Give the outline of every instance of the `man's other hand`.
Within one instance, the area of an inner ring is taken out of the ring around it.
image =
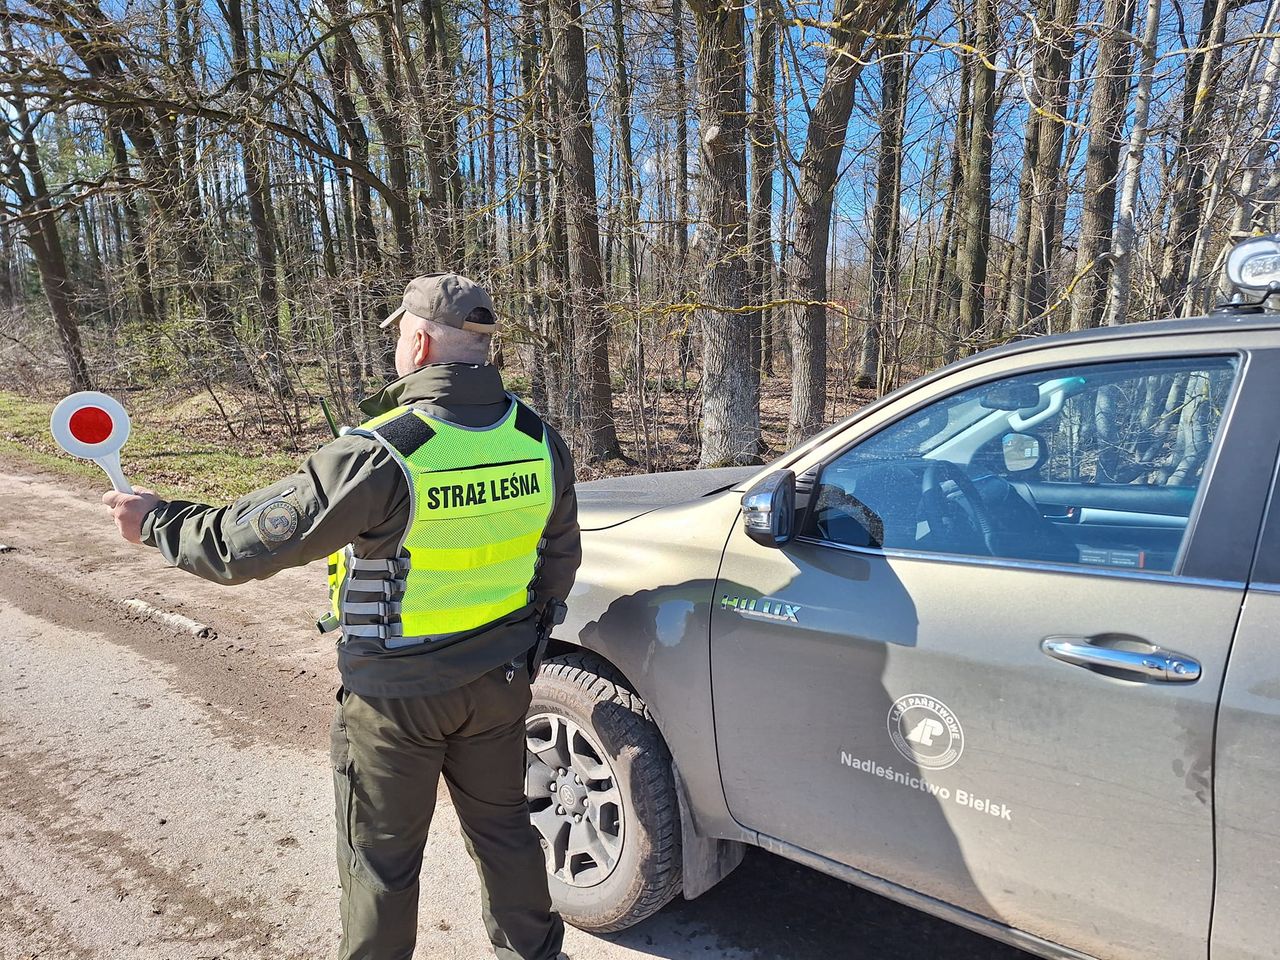
[[[144,517],[162,500],[154,491],[143,488],[135,488],[135,493],[131,495],[113,490],[103,494],[102,501],[111,511],[117,527],[124,539],[135,544],[141,543],[141,528]]]

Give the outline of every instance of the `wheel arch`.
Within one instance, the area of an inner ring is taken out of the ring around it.
[[[673,754],[671,768],[679,806],[681,837],[682,889],[684,899],[691,901],[711,889],[732,872],[743,861],[748,843],[737,840],[712,835],[700,828],[688,784]],[[648,704],[643,691],[621,667],[599,651],[554,636],[548,639],[546,659],[567,655],[587,653],[600,662],[612,675],[610,679],[627,687]],[[659,717],[650,709],[647,714],[670,750],[671,741]]]

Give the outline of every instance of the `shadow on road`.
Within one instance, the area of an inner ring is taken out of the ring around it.
[[[607,939],[662,960],[687,960],[725,956],[737,960],[983,960],[1031,960],[1030,955],[755,848],[738,869],[712,891],[692,902],[677,900],[650,921]]]

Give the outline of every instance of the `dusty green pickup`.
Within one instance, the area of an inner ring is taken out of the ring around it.
[[[1275,487],[1280,425],[1280,316],[1266,308],[1265,295],[1211,317],[1133,325],[1025,341],[980,354],[913,383],[760,470],[661,475],[581,486],[585,561],[536,692],[528,723],[531,819],[544,840],[555,902],[571,921],[589,930],[614,931],[643,920],[681,891],[691,899],[718,882],[753,844],[1046,957],[1164,960],[1262,960],[1280,952],[1280,646],[1280,503]]]

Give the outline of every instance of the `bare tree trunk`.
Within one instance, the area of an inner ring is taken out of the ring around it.
[[[638,252],[639,212],[638,186],[633,154],[631,84],[627,62],[626,21],[622,0],[612,0],[615,106],[617,125],[616,138],[620,178],[622,189],[617,219],[621,238],[622,261],[624,276],[621,283],[631,315],[633,334],[632,348],[636,396],[634,409],[639,411],[640,430],[645,464],[651,468],[653,452],[650,430],[644,325],[644,314],[637,301],[639,294],[640,268]]]
[[[974,52],[971,62],[972,91],[969,135],[959,205],[962,236],[957,255],[957,276],[960,289],[957,341],[967,352],[972,350],[984,325],[988,254],[990,233],[990,173],[993,129],[996,104],[995,63],[998,53],[998,37],[996,0],[976,0],[974,22]]]
[[[13,224],[7,217],[0,217],[0,306],[12,310],[20,301],[20,285],[18,281],[18,272],[16,250],[16,239]]]
[[[1116,202],[1116,180],[1119,168],[1120,136],[1126,111],[1132,58],[1129,37],[1132,31],[1136,5],[1133,0],[1104,0],[1102,30],[1091,98],[1085,178],[1074,284],[1071,294],[1071,329],[1078,330],[1098,326],[1102,319],[1110,273],[1110,258]]]
[[[1210,255],[1215,233],[1221,224],[1216,214],[1230,188],[1227,183],[1234,175],[1232,154],[1242,153],[1246,169],[1231,218],[1233,230],[1243,232],[1250,219],[1252,197],[1259,172],[1266,163],[1266,153],[1274,147],[1274,139],[1267,134],[1271,131],[1277,82],[1280,78],[1280,40],[1273,33],[1280,8],[1280,0],[1271,0],[1258,30],[1259,36],[1253,46],[1244,75],[1250,95],[1239,99],[1225,113],[1226,129],[1215,136],[1217,154],[1208,163],[1210,172],[1206,191],[1202,191],[1202,211],[1192,254],[1181,314],[1190,316],[1210,309],[1210,297],[1216,285],[1226,299],[1233,292],[1228,278],[1220,273],[1227,249],[1217,256]],[[1219,285],[1206,275],[1211,265],[1220,275]],[[1236,148],[1243,131],[1245,147],[1240,152]],[[1265,57],[1267,62],[1259,79],[1258,73]]]
[[[772,372],[772,351],[770,341],[771,309],[765,306],[771,299],[774,264],[772,240],[773,188],[777,149],[775,96],[780,12],[776,0],[755,0],[754,85],[749,133],[751,144],[749,243],[751,247],[753,267],[753,287],[752,300],[762,306],[753,321],[757,333],[753,338],[753,361],[764,376]]]
[[[421,24],[420,57],[411,49],[402,0],[394,0],[396,39],[405,70],[405,81],[411,103],[417,114],[425,164],[426,190],[423,218],[439,269],[463,270],[463,252],[460,234],[461,212],[458,208],[460,187],[455,183],[459,175],[456,153],[457,141],[457,113],[452,64],[448,56],[448,37],[439,37],[438,16],[439,2],[424,0],[417,7]],[[485,24],[489,9],[485,6]]]
[[[676,135],[675,152],[677,168],[676,185],[676,248],[679,268],[683,276],[688,260],[689,185],[688,95],[687,65],[684,35],[684,17],[682,0],[672,0],[671,12],[672,20],[673,67],[676,83]]]
[[[531,384],[531,399],[536,409],[547,410],[549,395],[547,370],[551,353],[548,341],[538,342],[548,334],[544,285],[540,276],[540,252],[545,242],[539,215],[539,178],[538,143],[541,106],[537,77],[539,40],[537,26],[537,9],[533,0],[521,0],[516,41],[518,49],[522,102],[521,109],[522,121],[517,129],[520,175],[523,245],[520,254],[524,261],[521,280],[525,290],[525,308],[532,331],[529,368]]]
[[[38,269],[68,371],[68,383],[72,390],[90,389],[92,385],[81,343],[78,324],[73,307],[72,287],[63,249],[56,222],[51,213],[41,212],[37,216],[27,237]],[[38,211],[47,204],[47,197],[36,199]]]
[[[240,137],[243,160],[243,173],[249,218],[253,233],[259,278],[258,299],[263,324],[267,366],[272,387],[280,398],[290,397],[292,392],[281,353],[279,295],[277,283],[276,232],[270,187],[270,170],[266,151],[251,128],[244,124]],[[246,115],[252,115],[261,109],[250,104],[253,93],[249,47],[241,0],[221,0],[222,10],[231,34],[234,84],[243,100]]]
[[[388,6],[381,9],[372,18],[377,29],[382,62],[380,74],[370,66],[350,28],[351,13],[348,0],[326,0],[326,6],[334,23],[345,25],[336,34],[343,61],[355,75],[383,142],[387,166],[387,189],[380,191],[391,215],[398,265],[401,274],[412,274],[414,232],[409,197],[410,174],[403,111],[403,93],[395,39],[393,33],[393,12]],[[389,287],[397,286],[393,280]]]
[[[932,326],[930,339],[941,338],[946,345],[941,356],[948,364],[958,358],[959,342],[954,334],[958,326],[958,313],[961,296],[957,264],[963,230],[957,216],[960,192],[963,182],[972,114],[971,81],[973,57],[961,56],[959,92],[955,123],[950,140],[950,171],[945,193],[944,207],[939,234],[939,246],[933,279],[931,297],[940,306],[926,314]],[[961,41],[968,42],[970,38],[967,22],[961,22]]]
[[[208,330],[224,356],[205,359],[210,365],[249,386],[257,387],[256,378],[246,357],[229,300],[219,279],[213,253],[220,246],[210,235],[200,180],[198,160],[199,123],[194,113],[180,118],[160,111],[143,120],[146,126],[124,127],[151,175],[166,185],[157,195],[157,204],[169,214],[169,227],[177,234],[181,266],[193,284],[195,296],[203,308]],[[175,0],[174,9],[178,54],[175,69],[192,96],[197,89],[196,71],[199,60],[201,18],[196,0]],[[128,82],[122,54],[110,41],[117,27],[104,15],[95,1],[93,6],[81,5],[94,19],[89,42],[106,43],[110,52],[103,58],[113,60],[111,72],[118,81]],[[224,203],[214,207],[219,214],[226,212]]]
[[[460,111],[450,88],[449,109],[439,128],[440,139],[437,152],[445,177],[451,222],[449,227],[450,261],[458,263],[458,270],[466,267],[465,227],[466,195],[460,160],[458,124]],[[430,3],[430,24],[431,50],[435,53],[436,63],[435,73],[440,83],[452,83],[455,67],[450,57],[449,31],[443,2],[436,0]]]
[[[34,257],[67,367],[68,382],[72,390],[88,390],[92,384],[82,348],[78,322],[74,312],[72,288],[64,252],[35,140],[34,125],[21,90],[15,89],[11,95],[12,113],[7,119],[17,127],[17,139],[3,154],[17,161],[13,173],[1,168],[7,175],[3,181],[17,196],[23,213],[28,242]],[[12,45],[7,20],[5,26],[6,44]],[[6,9],[0,5],[0,15]]]
[[[544,290],[550,302],[547,320],[548,358],[548,398],[552,411],[561,423],[575,426],[579,421],[580,405],[576,378],[573,372],[577,354],[574,343],[574,327],[569,317],[570,301],[569,243],[566,224],[563,148],[559,135],[560,99],[554,72],[544,55],[542,71],[543,92],[538,101],[538,130],[544,146],[539,153],[539,177],[546,230],[546,254],[543,258]],[[545,26],[543,47],[551,51],[555,50],[553,22],[548,0],[538,0]]]
[[[1143,31],[1137,89],[1134,101],[1134,117],[1125,161],[1122,190],[1114,241],[1112,245],[1112,267],[1108,285],[1107,307],[1104,316],[1106,325],[1117,325],[1128,320],[1134,242],[1136,237],[1136,219],[1137,197],[1147,138],[1160,20],[1161,0],[1148,0]]]
[[[676,163],[675,180],[675,237],[678,296],[681,301],[687,297],[689,204],[689,166],[688,109],[689,91],[684,33],[684,13],[683,0],[671,0],[671,15],[673,70],[675,85],[675,141],[674,150]],[[696,318],[691,314],[686,314],[677,339],[682,392],[688,397],[688,372],[693,363],[692,326]]]
[[[1015,272],[1024,274],[1025,298],[1013,296],[1010,303],[1009,320],[1011,329],[1018,332],[1045,333],[1048,329],[1047,309],[1049,272],[1056,249],[1059,189],[1071,66],[1075,54],[1074,36],[1079,0],[1045,0],[1037,27],[1043,34],[1043,47],[1036,57],[1037,68],[1032,100],[1034,149],[1029,145],[1028,151],[1032,159],[1025,255],[1021,263],[1015,259],[1012,265]]]
[[[881,80],[880,139],[878,150],[876,193],[873,209],[870,242],[870,317],[865,326],[857,382],[859,386],[879,388],[880,382],[880,365],[882,334],[898,301],[902,154],[909,69],[904,61],[909,47],[904,36],[910,29],[909,21],[904,18],[892,25],[890,35],[881,41],[879,61]]]
[[[357,111],[351,80],[352,69],[347,38],[339,34],[332,43],[332,56],[324,61],[333,95],[337,134],[353,167],[369,169],[370,149],[368,133]],[[345,204],[351,220],[351,245],[353,273],[358,279],[353,295],[358,302],[366,295],[365,277],[376,277],[381,271],[381,258],[373,216],[372,189],[366,181],[355,176],[346,179],[348,187],[344,194]],[[358,377],[367,378],[374,376],[372,345],[367,324],[357,323],[357,328],[347,334],[353,345],[361,344]]]
[[[1194,242],[1201,219],[1201,191],[1207,172],[1208,157],[1212,150],[1208,128],[1215,102],[1227,14],[1231,5],[1230,0],[1208,0],[1204,3],[1197,48],[1190,58],[1183,101],[1183,113],[1177,155],[1179,174],[1172,192],[1172,205],[1159,281],[1160,313],[1169,313],[1183,297],[1188,280]]]
[[[125,243],[132,266],[138,290],[139,306],[142,318],[151,327],[159,320],[160,310],[156,301],[146,240],[136,197],[131,195],[122,198],[125,231],[126,235]],[[129,177],[129,162],[125,141],[118,125],[109,121],[108,130],[117,180],[124,183]]]
[[[552,52],[559,103],[559,130],[569,245],[569,270],[574,279],[575,371],[580,400],[578,442],[580,457],[587,463],[621,455],[613,419],[609,356],[609,318],[604,301],[592,120],[586,85],[587,63],[579,0],[555,0],[550,4],[555,35]]]
[[[867,38],[877,24],[897,10],[899,0],[837,0],[831,37],[831,48],[822,88],[811,112],[804,150],[800,162],[800,180],[797,192],[793,236],[794,252],[789,261],[790,296],[802,304],[791,311],[791,337],[793,356],[792,400],[788,439],[793,444],[819,430],[825,419],[826,395],[826,345],[827,259],[835,181],[853,106],[854,86],[861,73]]]
[[[1029,110],[1024,129],[1022,170],[1019,182],[1018,203],[1013,235],[1005,261],[1007,285],[1004,295],[1004,321],[1008,328],[1018,332],[1026,321],[1027,269],[1031,239],[1034,197],[1036,187],[1035,174],[1038,164],[1040,118],[1033,106]],[[1037,73],[1041,53],[1037,51],[1035,59]]]
[[[1248,137],[1253,147],[1248,151],[1239,189],[1237,207],[1232,226],[1233,234],[1245,234],[1255,227],[1261,228],[1262,224],[1254,222],[1258,209],[1255,197],[1262,172],[1266,167],[1265,157],[1274,140],[1266,135],[1274,121],[1277,87],[1280,83],[1280,35],[1270,41],[1266,65],[1261,82],[1250,98],[1254,102],[1250,112],[1255,116]],[[1273,33],[1280,13],[1280,0],[1271,1],[1261,32],[1264,36]]]
[[[1181,298],[1180,316],[1192,316],[1209,310],[1208,296],[1216,284],[1206,281],[1205,274],[1210,264],[1210,247],[1213,233],[1220,221],[1218,213],[1227,183],[1229,156],[1235,144],[1235,133],[1228,133],[1219,141],[1218,156],[1209,161],[1207,180],[1202,189],[1200,222],[1195,233],[1188,265],[1187,282]]]
[[[621,0],[612,0],[615,72],[614,76],[621,178],[623,193],[621,200],[621,225],[624,236],[622,246],[626,275],[623,285],[633,299],[638,291],[638,264],[637,245],[638,199],[632,140],[631,87],[627,63],[624,8]]]
[[[1241,152],[1247,166],[1244,183],[1252,193],[1258,170],[1265,162],[1265,155],[1274,145],[1269,135],[1276,83],[1280,75],[1280,43],[1272,35],[1280,0],[1271,0],[1259,29],[1259,38],[1253,45],[1244,76],[1250,95],[1235,101],[1222,118],[1228,126],[1214,137],[1215,155],[1206,161],[1208,177],[1201,193],[1202,210],[1192,249],[1180,313],[1186,317],[1209,310],[1211,295],[1216,285],[1226,298],[1233,292],[1228,279],[1223,275],[1217,285],[1206,275],[1211,268],[1220,272],[1226,249],[1216,257],[1211,254],[1215,233],[1220,227],[1222,219],[1216,215],[1229,188],[1228,182],[1234,175],[1232,155]],[[1253,204],[1249,194],[1237,194],[1231,222],[1242,225],[1241,213]],[[1236,150],[1242,129],[1247,132],[1243,151]],[[1258,69],[1269,51],[1268,63],[1258,80]],[[1246,116],[1252,116],[1253,124],[1247,124]]]
[[[375,19],[382,57],[383,85],[386,103],[373,112],[383,136],[387,160],[388,181],[393,192],[386,198],[391,211],[400,271],[407,276],[413,274],[413,252],[414,242],[413,211],[410,205],[410,189],[411,175],[405,123],[402,113],[404,100],[400,60],[393,32],[392,11],[388,9]],[[370,78],[366,88],[366,94],[375,86]]]
[[[752,270],[749,258],[745,119],[746,115],[745,90],[746,57],[743,8],[725,0],[695,0],[690,4],[697,26],[697,96],[700,136],[697,242],[704,265],[700,292],[703,344],[701,452],[699,463],[702,467],[759,462],[760,432],[759,409],[759,370],[751,363],[752,316],[741,309],[750,299]]]
[[[492,22],[493,14],[491,0],[483,0],[481,21],[483,42],[484,76],[484,133],[486,162],[482,182],[496,183],[498,178],[497,165],[497,146],[493,26]],[[496,210],[488,210],[483,213],[482,229],[486,228],[487,261],[483,266],[491,270],[496,267],[499,248]],[[498,340],[494,363],[500,366],[501,356],[501,342]],[[486,204],[486,209],[492,205]]]

